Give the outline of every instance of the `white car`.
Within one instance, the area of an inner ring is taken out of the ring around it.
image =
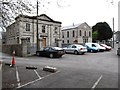
[[[72,53],[77,55],[78,54],[85,54],[87,52],[87,48],[81,45],[77,44],[71,44],[73,45],[68,45],[68,46],[63,48],[65,51],[65,53]]]

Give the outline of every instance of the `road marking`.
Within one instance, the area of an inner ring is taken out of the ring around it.
[[[56,71],[58,72],[52,73],[51,74],[44,76],[46,77],[42,77],[40,78],[27,83],[17,87],[17,88],[21,88],[30,84],[34,83],[47,77],[57,73],[61,71]]]
[[[98,84],[102,78],[102,75],[101,75],[92,87],[92,90],[96,89],[95,88]]]
[[[42,78],[35,69],[34,71],[40,80]]]
[[[17,67],[16,65],[16,75],[18,84],[18,88],[20,85],[20,80]]]

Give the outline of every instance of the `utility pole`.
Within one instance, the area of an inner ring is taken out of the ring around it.
[[[113,49],[114,47],[114,16],[113,18]]]
[[[37,52],[39,48],[38,43],[38,0],[37,1],[37,15],[36,20],[37,18],[36,25],[36,35],[37,33],[36,38],[36,44],[37,50],[36,48]]]

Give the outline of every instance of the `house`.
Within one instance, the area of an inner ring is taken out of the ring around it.
[[[92,28],[85,22],[83,23],[74,25],[74,24],[70,26],[63,27],[62,30],[62,43],[63,45],[76,43],[81,44],[83,44],[87,42],[92,42]]]
[[[24,15],[20,15],[15,18],[15,22],[9,26],[7,27],[6,34],[6,44],[21,44],[22,41],[20,41],[24,38],[26,39],[28,43],[36,45],[37,39],[37,28],[36,30],[37,24],[37,19],[38,17],[38,36],[39,36],[38,40],[39,48],[45,47],[48,46],[57,46],[61,47],[61,22],[57,21],[54,20],[49,17],[45,14],[42,14],[37,17],[37,16],[30,16]]]

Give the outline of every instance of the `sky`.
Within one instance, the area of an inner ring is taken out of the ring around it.
[[[41,13],[45,13],[51,18],[55,20],[63,22],[62,23],[62,27],[72,25],[74,24],[72,23],[76,24],[85,22],[88,23],[89,26],[92,26],[99,22],[107,22],[113,30],[113,17],[114,19],[114,30],[117,31],[118,29],[118,1],[120,0],[58,0],[58,4],[56,4],[56,0],[52,0],[52,3],[49,5],[47,10],[43,11],[41,11]],[[57,6],[60,5],[61,7]]]
[[[50,4],[46,5],[46,7],[44,8],[40,8],[39,6],[39,14],[43,14],[43,13],[47,15],[51,18],[56,21],[58,21],[62,22],[62,27],[71,25],[85,22],[90,26],[92,27],[93,26],[97,23],[100,22],[107,22],[111,28],[112,30],[113,28],[113,17],[114,19],[114,30],[117,31],[118,31],[118,1],[120,1],[120,0],[47,0],[50,1]],[[32,0],[32,2],[30,2],[36,4],[36,2],[37,0]],[[38,0],[40,1],[46,2],[45,1],[45,0]],[[34,12],[36,11],[35,9]]]

